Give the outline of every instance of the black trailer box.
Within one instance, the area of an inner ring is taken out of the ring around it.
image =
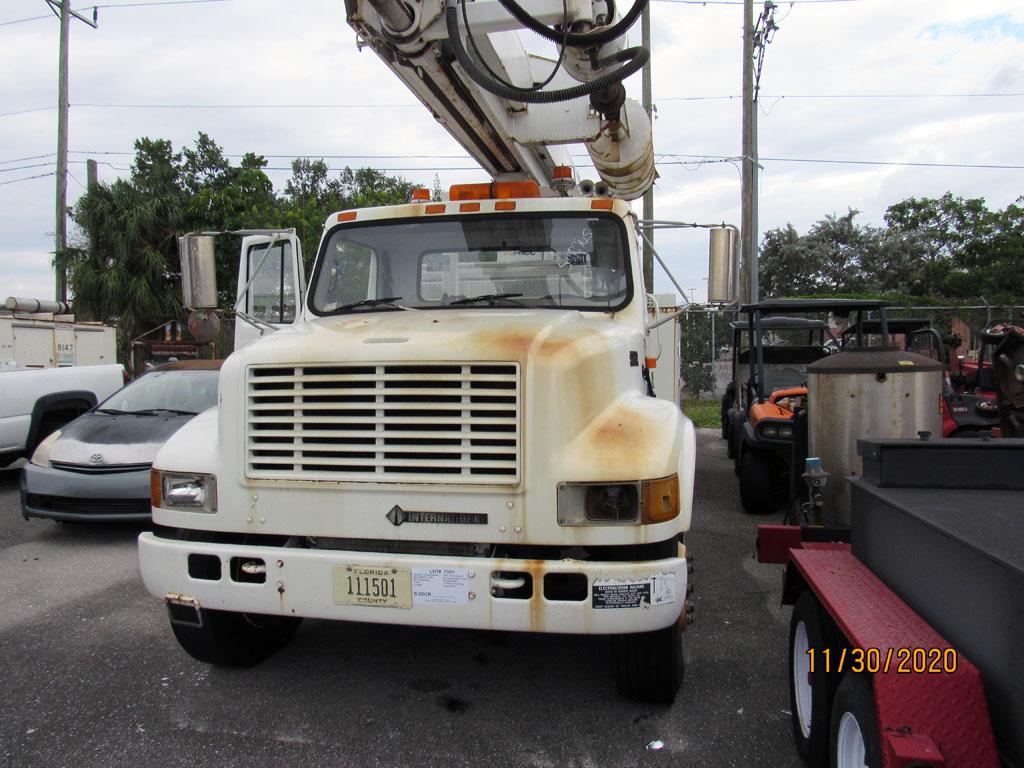
[[[854,555],[877,575],[915,611],[981,670],[997,742],[1005,760],[1011,765],[1024,765],[1024,439],[1000,440],[942,439],[938,440],[859,440],[857,449],[863,460],[863,477],[852,479],[852,520],[851,541]]]

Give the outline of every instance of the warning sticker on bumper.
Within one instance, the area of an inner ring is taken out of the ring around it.
[[[593,609],[644,608],[675,602],[675,574],[671,572],[655,573],[645,580],[629,579],[595,579],[593,583],[592,596],[592,605]]]

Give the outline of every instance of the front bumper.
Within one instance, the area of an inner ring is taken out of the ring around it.
[[[29,463],[23,467],[20,478],[22,513],[25,520],[31,517],[77,522],[147,521],[151,518],[149,469],[122,472],[89,474],[39,466]]]
[[[153,596],[188,601],[197,607],[230,611],[376,623],[571,634],[615,634],[645,632],[668,627],[682,618],[688,577],[684,550],[680,547],[680,556],[645,562],[619,562],[408,555],[193,542],[165,539],[148,532],[139,536],[140,565],[145,586]],[[353,567],[410,569],[414,575],[432,569],[448,569],[455,579],[438,599],[413,598],[410,608],[339,604],[335,599],[335,568]],[[585,576],[586,587],[571,599],[547,598],[545,575],[574,574],[580,584]],[[264,583],[236,577],[231,558],[262,559],[267,571]],[[533,593],[516,597],[502,596],[501,580],[515,579],[509,574],[528,574]],[[209,563],[213,557],[221,561],[217,579],[190,576],[190,557]]]

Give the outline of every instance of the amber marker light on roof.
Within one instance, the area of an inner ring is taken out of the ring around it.
[[[476,212],[480,211],[480,203],[476,202],[469,202],[465,203],[461,203],[459,207],[460,212]]]
[[[414,202],[430,202],[432,194],[430,189],[425,188],[416,188],[412,190],[411,199]]]
[[[591,201],[591,208],[594,210],[612,210],[614,201],[611,199],[603,198],[605,199],[595,199]]]
[[[573,179],[573,171],[572,166],[560,165],[554,167],[552,173],[552,179]]]
[[[346,211],[338,214],[337,219],[338,222],[346,222],[355,220],[357,217],[357,211]]]
[[[448,198],[454,201],[522,198],[535,198],[540,196],[540,189],[538,183],[533,181],[512,181],[484,183],[451,185]]]
[[[430,214],[438,214],[445,213],[446,208],[446,204],[440,203],[442,204],[431,204],[425,206],[425,213]]]
[[[516,201],[505,201],[497,201],[494,207],[496,211],[510,211],[516,209]]]

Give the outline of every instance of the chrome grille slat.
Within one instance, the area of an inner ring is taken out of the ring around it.
[[[518,484],[520,477],[520,418],[521,396],[518,364],[479,362],[475,363],[366,364],[249,367],[247,374],[246,475],[251,478],[364,482],[475,484]]]

